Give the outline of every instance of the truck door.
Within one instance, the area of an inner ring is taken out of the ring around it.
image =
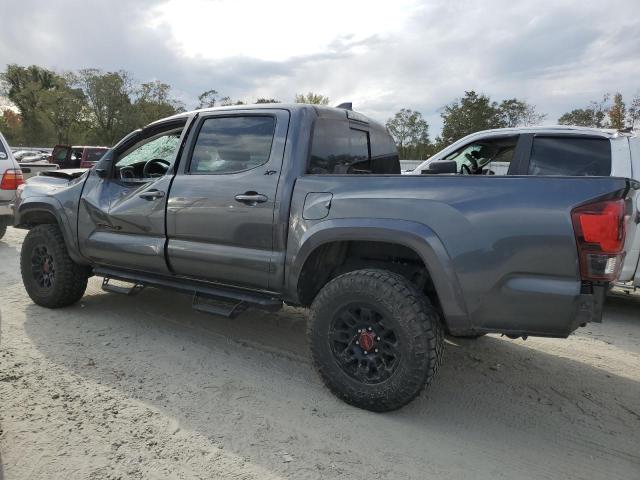
[[[202,115],[191,130],[190,137],[180,162],[179,170],[172,183],[167,208],[167,255],[170,266],[175,274],[232,285],[268,289],[273,251],[274,211],[289,119],[288,110],[266,109],[214,113]]]
[[[173,174],[173,167],[181,144],[186,117],[151,126],[130,136],[105,155],[90,172],[83,191],[78,211],[78,230],[79,246],[83,255],[99,264],[154,273],[169,273],[164,254],[165,242],[165,211],[169,187]]]

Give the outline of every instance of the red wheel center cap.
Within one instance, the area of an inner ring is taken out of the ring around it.
[[[366,351],[370,350],[373,347],[375,335],[371,332],[364,331],[366,332],[361,332],[359,336],[359,343],[362,348]]]
[[[45,273],[49,273],[49,269],[50,269],[48,260],[47,262],[46,260],[43,265],[43,272]]]

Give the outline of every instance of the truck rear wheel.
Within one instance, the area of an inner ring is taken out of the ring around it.
[[[86,289],[89,273],[88,268],[77,264],[69,257],[62,233],[56,225],[39,225],[30,230],[23,242],[20,261],[23,283],[28,294],[35,303],[44,307],[53,308],[65,307],[76,302],[83,296]]]
[[[420,291],[403,276],[384,270],[367,269],[346,273],[330,281],[315,298],[311,307],[308,336],[314,363],[324,382],[333,393],[346,402],[360,408],[380,412],[395,410],[411,402],[433,379],[443,355],[444,338],[438,312]]]

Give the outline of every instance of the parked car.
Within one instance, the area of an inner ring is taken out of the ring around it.
[[[35,149],[19,149],[17,150],[13,150],[13,156],[16,161],[35,161],[43,159],[46,160],[51,153],[46,151]]]
[[[93,146],[82,146],[60,145],[56,145],[53,150],[51,156],[51,162],[57,164],[61,169],[74,168],[91,168],[101,157],[108,149],[107,147]]]
[[[477,132],[454,143],[418,166],[411,174],[418,174],[439,162],[455,160],[457,173],[508,175],[530,175],[611,176],[628,177],[640,181],[640,138],[636,132],[623,132],[611,129],[600,129],[570,126],[534,127],[499,129]],[[619,279],[619,286],[640,287],[640,233],[626,255]],[[640,222],[634,227],[640,230]],[[640,203],[635,209],[640,212]]]
[[[278,309],[285,303],[310,308],[309,339],[313,360],[328,388],[349,404],[376,411],[394,410],[411,401],[431,381],[443,357],[443,332],[464,337],[498,332],[513,337],[533,335],[563,338],[588,322],[601,321],[603,298],[610,282],[617,278],[620,262],[635,233],[630,212],[640,184],[620,177],[532,177],[437,175],[401,176],[396,146],[384,126],[350,110],[299,104],[231,106],[183,113],[151,124],[126,136],[89,171],[48,172],[28,181],[15,203],[15,227],[29,229],[20,252],[23,284],[34,303],[54,309],[72,304],[83,296],[89,275],[102,276],[105,291],[133,294],[145,286],[165,287],[192,294],[194,309],[231,317],[248,307]],[[112,284],[114,279],[129,282],[130,288]]]
[[[13,223],[13,213],[11,205],[15,200],[16,191],[20,185],[24,182],[22,174],[18,164],[15,160],[7,142],[0,132],[0,239],[5,235],[7,227]]]

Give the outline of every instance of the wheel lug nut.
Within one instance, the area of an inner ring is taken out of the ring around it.
[[[376,338],[378,342],[379,341],[382,339],[379,337]]]
[[[377,352],[379,351],[376,347],[375,352],[375,353],[379,353]]]
[[[363,331],[360,329],[358,329],[357,332],[360,333]]]
[[[359,345],[359,341],[356,340],[355,344],[358,345]]]
[[[365,350],[364,353],[366,355],[369,353]]]
[[[372,327],[368,327],[368,330],[371,331],[372,331]]]

